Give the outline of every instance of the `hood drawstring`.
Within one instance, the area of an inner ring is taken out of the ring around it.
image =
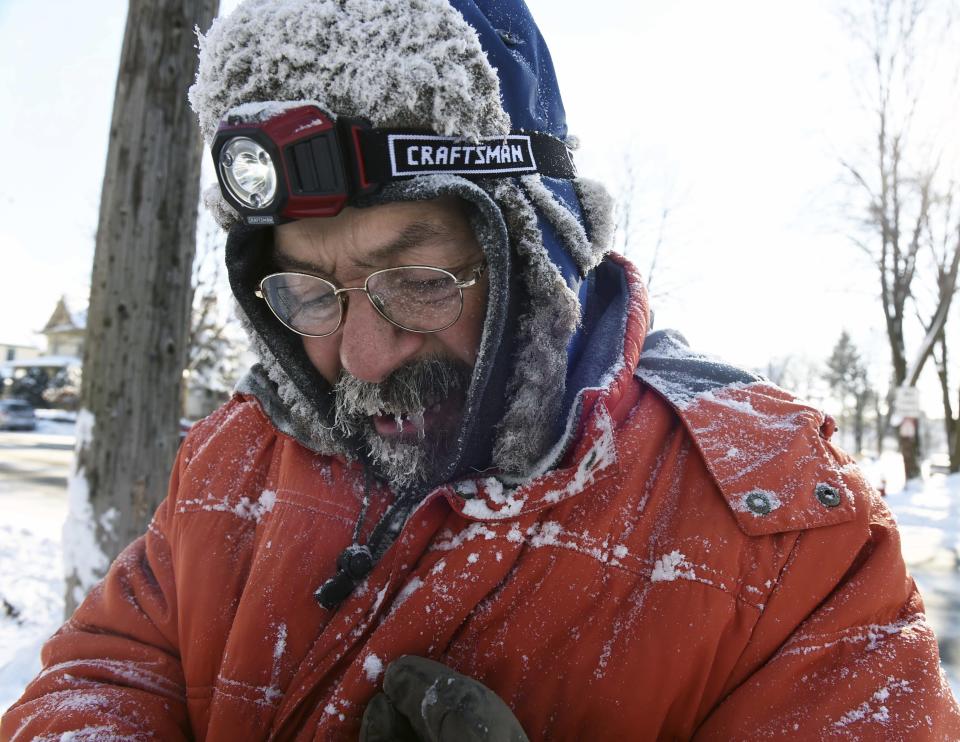
[[[321,606],[332,611],[351,595],[359,583],[366,578],[399,534],[407,518],[414,507],[423,497],[425,492],[418,488],[399,493],[374,526],[365,545],[359,543],[370,500],[371,486],[373,475],[369,467],[364,464],[364,496],[353,534],[352,543],[343,550],[336,560],[336,572],[315,591],[314,597]]]

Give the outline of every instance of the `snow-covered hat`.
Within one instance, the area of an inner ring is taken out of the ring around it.
[[[271,101],[309,101],[336,115],[367,118],[375,127],[411,128],[471,140],[518,131],[539,131],[567,140],[566,120],[549,52],[523,0],[246,0],[229,17],[218,19],[200,42],[200,68],[189,97],[209,145],[224,114],[243,104]],[[583,179],[562,180],[533,175],[476,181],[453,175],[424,175],[388,186],[368,203],[423,199],[452,193],[475,205],[474,227],[489,263],[490,290],[484,336],[467,403],[467,415],[458,446],[459,454],[445,478],[493,464],[508,476],[522,477],[551,464],[543,458],[562,429],[569,355],[590,285],[585,279],[609,247],[612,204],[603,186]],[[244,227],[217,187],[205,193],[205,202],[230,235],[226,252],[232,285],[271,384],[251,378],[246,385],[263,399],[273,393],[279,403],[268,411],[277,423],[314,449],[326,453],[354,453],[330,432],[329,387],[305,357],[300,339],[282,328],[251,292],[263,271],[262,245],[269,231]]]

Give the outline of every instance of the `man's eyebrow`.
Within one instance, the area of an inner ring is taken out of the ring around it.
[[[288,271],[303,272],[309,274],[318,274],[323,275],[324,271],[317,265],[311,262],[298,260],[295,258],[284,255],[274,248],[273,261],[278,269],[282,271]]]
[[[422,221],[415,221],[405,226],[398,236],[387,243],[375,248],[361,260],[355,260],[356,265],[367,268],[374,268],[381,267],[389,258],[425,244],[453,240],[453,233],[446,226],[432,222]]]
[[[451,230],[442,225],[425,221],[416,221],[405,226],[396,237],[385,244],[375,248],[362,259],[351,259],[351,263],[361,268],[376,269],[382,268],[389,258],[419,246],[446,240],[452,240],[454,236]],[[304,272],[310,274],[327,275],[320,265],[307,261],[303,261],[284,254],[274,246],[273,253],[273,261],[280,270]]]

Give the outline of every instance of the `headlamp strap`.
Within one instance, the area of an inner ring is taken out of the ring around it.
[[[421,131],[374,128],[364,119],[330,115],[314,104],[295,105],[267,102],[236,108],[223,119],[211,147],[223,196],[243,217],[247,224],[277,224],[280,220],[335,216],[356,197],[375,193],[383,184],[422,175],[445,174],[474,178],[507,177],[528,174],[571,180],[577,176],[571,153],[565,142],[547,133],[520,131],[473,141]]]
[[[357,128],[353,130],[362,155],[366,179],[371,182],[384,182],[431,174],[449,174],[470,177],[498,177],[538,173],[551,178],[574,179],[577,174],[569,148],[559,139],[541,132],[515,132],[505,136],[485,138],[473,141],[427,133]]]

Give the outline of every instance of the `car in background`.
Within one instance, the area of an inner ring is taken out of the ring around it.
[[[948,454],[944,453],[938,453],[932,455],[929,460],[929,472],[932,474],[950,474],[950,458]]]
[[[26,401],[15,399],[0,400],[0,430],[34,430],[36,426],[36,418],[34,408]]]

